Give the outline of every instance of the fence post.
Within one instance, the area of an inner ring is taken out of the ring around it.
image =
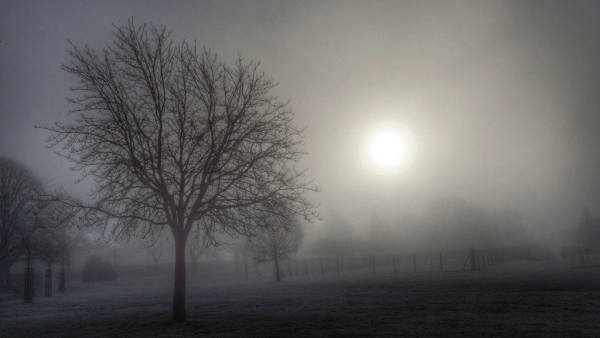
[[[416,272],[417,270],[416,267],[416,256],[413,252],[413,272],[417,273]]]
[[[395,254],[393,254],[393,262],[394,274],[396,274],[397,273],[396,264]]]

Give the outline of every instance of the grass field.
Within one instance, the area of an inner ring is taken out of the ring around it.
[[[36,297],[33,304],[23,304],[22,298],[0,302],[0,337],[129,337],[133,336],[146,337],[192,336],[197,337],[318,337],[481,336],[568,336],[600,336],[600,268],[575,269],[559,261],[538,263],[514,261],[475,272],[430,272],[368,275],[361,274],[297,276],[276,284],[267,277],[246,281],[234,274],[209,278],[201,275],[188,275],[187,304],[188,321],[183,324],[173,324],[170,320],[172,293],[172,277],[120,278],[118,282],[90,283],[73,282],[65,294],[55,293],[52,298]]]

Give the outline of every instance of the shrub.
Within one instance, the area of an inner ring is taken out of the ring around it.
[[[84,265],[83,276],[83,282],[107,281],[116,279],[116,272],[113,266],[108,262],[104,262],[98,257],[95,256],[88,259]]]

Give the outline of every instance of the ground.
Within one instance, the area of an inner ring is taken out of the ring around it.
[[[127,336],[154,337],[181,336],[208,337],[388,337],[411,336],[529,336],[534,337],[597,336],[600,332],[600,268],[577,268],[556,262],[533,263],[515,261],[488,268],[482,271],[362,274],[295,276],[277,284],[266,277],[246,281],[234,278],[209,278],[201,275],[188,275],[187,308],[188,321],[182,325],[170,322],[173,277],[149,278],[120,278],[118,282],[88,283],[73,281],[65,294],[56,293],[52,298],[36,297],[33,304],[23,304],[22,299],[4,300],[0,305],[0,336],[15,337],[123,337]]]

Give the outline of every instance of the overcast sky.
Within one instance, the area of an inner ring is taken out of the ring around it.
[[[124,25],[131,16],[138,23],[166,24],[176,42],[193,40],[215,51],[221,60],[230,63],[240,54],[245,60],[260,60],[263,70],[281,84],[274,91],[281,100],[289,100],[297,125],[307,126],[305,142],[308,153],[301,164],[323,191],[313,198],[321,204],[321,213],[326,217],[332,210],[360,226],[374,213],[391,222],[403,212],[418,212],[429,200],[439,197],[459,197],[490,209],[511,208],[521,209],[538,236],[554,237],[575,223],[584,204],[600,216],[600,6],[598,2],[554,1],[258,1],[114,1],[0,1],[0,154],[26,164],[48,187],[61,187],[75,194],[83,194],[91,185],[74,186],[77,175],[69,172],[67,163],[44,146],[48,133],[33,127],[67,121],[69,88],[77,79],[59,68],[68,61],[69,40],[79,47],[88,44],[98,51],[112,42],[112,25]],[[384,125],[396,127],[410,140],[411,154],[396,171],[383,174],[374,168],[365,151],[371,132]]]

